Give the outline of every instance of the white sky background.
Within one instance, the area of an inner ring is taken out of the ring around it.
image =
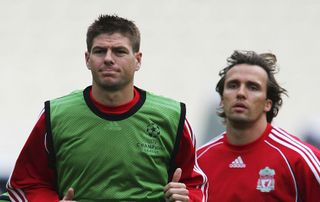
[[[319,81],[320,65],[320,0],[271,0],[267,1],[247,0],[240,1],[222,0],[118,0],[114,1],[102,0],[59,0],[55,1],[41,0],[0,0],[0,89],[2,93],[0,103],[0,128],[1,132],[0,149],[0,175],[9,175],[17,157],[36,121],[45,101],[85,87],[91,83],[91,73],[86,69],[84,57],[86,29],[100,13],[116,14],[135,21],[140,29],[142,37],[141,50],[143,54],[142,67],[136,75],[136,85],[147,90],[183,101],[187,104],[187,115],[197,136],[199,145],[205,141],[208,118],[218,103],[218,97],[214,90],[218,79],[218,71],[226,65],[226,59],[236,49],[261,52],[270,51],[277,55],[280,68],[277,79],[289,93],[289,98],[284,98],[284,104],[273,124],[284,128],[298,136],[305,124],[312,119],[319,119],[320,109]]]

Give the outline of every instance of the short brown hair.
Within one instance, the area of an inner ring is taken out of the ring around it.
[[[134,22],[118,16],[116,15],[100,15],[97,20],[96,20],[88,27],[86,40],[88,53],[89,52],[90,52],[92,47],[93,41],[95,37],[101,34],[107,33],[108,34],[119,33],[129,38],[129,39],[131,43],[133,52],[138,52],[140,48],[140,34],[139,30],[135,24],[134,23]]]

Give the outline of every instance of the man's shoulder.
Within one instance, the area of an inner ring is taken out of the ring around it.
[[[203,145],[198,148],[197,151],[198,158],[211,150],[217,149],[216,148],[224,143],[224,137],[225,133],[223,133],[215,137]]]
[[[163,100],[165,101],[172,102],[181,103],[181,101],[179,101],[176,99],[172,98],[168,96],[158,94],[150,91],[146,91],[147,96],[151,97],[150,98]]]
[[[286,130],[282,128],[274,126],[272,126],[269,134],[267,138],[271,141],[277,144],[285,146],[290,147],[290,145],[294,145],[298,147],[304,145],[303,147],[307,146],[308,144],[304,142],[298,137],[294,135]]]
[[[301,139],[285,130],[281,128],[273,126],[267,138],[267,140],[271,146],[283,153],[290,161],[290,157],[295,160],[299,159],[308,161],[314,159],[316,155],[317,157],[319,162],[320,154],[320,150],[315,147],[301,140]]]
[[[64,99],[64,98],[76,96],[80,94],[82,95],[84,90],[83,89],[81,90],[74,90],[68,93],[61,96],[57,97],[52,100],[55,100]]]
[[[57,108],[61,109],[62,108],[67,109],[71,107],[73,108],[76,106],[84,105],[85,101],[85,95],[84,97],[85,90],[74,90],[69,93],[62,96],[51,99],[50,100],[45,102],[45,107],[46,111],[49,109],[54,109],[52,108],[59,109]]]
[[[56,102],[69,101],[73,100],[73,99],[78,97],[79,98],[83,98],[84,89],[83,91],[83,89],[81,90],[74,90],[69,93],[63,95],[52,99],[51,98],[50,102]]]
[[[9,196],[7,192],[5,192],[1,194],[0,197],[0,202],[10,201],[10,200]]]
[[[146,99],[147,103],[151,104],[152,107],[161,109],[162,108],[170,110],[170,109],[176,111],[176,110],[180,111],[182,107],[183,109],[184,107],[183,111],[186,107],[185,104],[172,98],[154,93],[155,92],[146,91]]]

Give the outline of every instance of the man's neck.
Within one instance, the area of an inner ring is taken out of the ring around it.
[[[106,106],[113,107],[119,106],[125,104],[129,102],[133,99],[134,95],[134,87],[133,85],[129,86],[117,91],[108,91],[106,90],[93,85],[92,88],[92,94],[95,100],[102,104]]]
[[[233,145],[244,145],[253,142],[263,135],[263,133],[267,127],[267,123],[266,119],[265,121],[260,120],[260,121],[252,123],[237,123],[227,122],[227,131],[226,129],[227,134],[228,142]]]

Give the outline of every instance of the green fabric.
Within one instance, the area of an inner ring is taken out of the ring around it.
[[[168,181],[168,170],[178,128],[180,116],[180,103],[166,98],[147,93],[146,100],[140,109],[128,118],[114,121],[107,120],[94,114],[87,105],[82,92],[76,92],[67,96],[50,101],[50,111],[54,151],[56,151],[56,162],[58,178],[59,195],[63,195],[69,187],[73,187],[75,191],[75,200],[80,201],[117,200],[125,201],[140,200],[160,201],[164,199],[163,188]]]
[[[5,192],[1,194],[0,197],[0,202],[6,202],[10,201],[9,196],[7,192]]]

